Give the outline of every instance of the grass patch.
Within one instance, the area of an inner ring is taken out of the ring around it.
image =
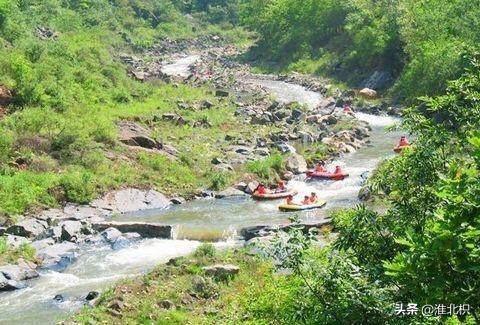
[[[170,265],[162,265],[143,277],[133,280],[124,281],[102,295],[100,304],[93,309],[85,308],[71,320],[83,324],[87,324],[91,322],[103,322],[124,324],[137,323],[176,324],[195,323],[193,324],[233,323],[245,320],[245,298],[253,295],[252,290],[260,290],[264,287],[264,281],[271,276],[273,271],[269,264],[262,261],[256,257],[248,256],[242,251],[229,251],[217,253],[207,245],[201,245],[192,256],[184,258],[178,258]],[[225,262],[241,267],[238,275],[232,278],[216,279],[205,275],[202,267]],[[127,307],[117,316],[113,316],[108,307],[110,303],[118,299],[122,299]],[[167,299],[176,307],[169,309],[162,307]]]
[[[35,249],[27,243],[21,245],[17,248],[8,247],[6,237],[0,237],[0,265],[3,265],[11,263],[16,263],[19,258],[23,258],[24,260],[31,261],[35,261]]]
[[[325,144],[319,142],[311,144],[307,147],[302,147],[299,151],[300,154],[304,157],[307,162],[308,165],[313,165],[319,161],[327,159],[331,153],[331,149]]]
[[[259,177],[263,181],[268,182],[272,182],[278,178],[280,173],[284,170],[284,158],[280,153],[275,153],[270,156],[262,160],[253,161],[248,163],[246,167],[247,171],[253,173]]]

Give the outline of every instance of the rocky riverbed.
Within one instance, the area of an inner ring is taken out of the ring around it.
[[[171,83],[186,83],[211,87],[216,96],[233,102],[236,108],[235,115],[246,124],[271,127],[273,131],[267,137],[253,134],[248,137],[237,137],[226,134],[223,142],[218,144],[223,154],[210,162],[216,171],[230,171],[247,162],[262,159],[277,151],[286,155],[284,179],[293,180],[301,191],[310,191],[315,188],[306,186],[300,175],[308,169],[310,162],[298,152],[298,148],[321,144],[329,148],[330,159],[352,153],[370,144],[372,129],[370,120],[343,111],[342,106],[344,102],[352,102],[359,93],[354,91],[340,91],[329,84],[327,80],[297,75],[286,76],[256,75],[251,73],[248,66],[237,62],[232,58],[240,52],[234,47],[223,44],[221,39],[212,37],[207,40],[176,42],[167,40],[140,56],[120,55],[133,77],[145,81],[156,79]],[[62,272],[77,260],[86,247],[109,247],[115,251],[137,244],[141,246],[149,239],[176,239],[178,231],[176,222],[143,220],[139,221],[118,217],[142,211],[166,211],[187,201],[181,197],[168,198],[155,190],[128,188],[108,193],[87,205],[68,204],[63,207],[19,217],[17,223],[0,225],[0,235],[6,236],[7,244],[15,248],[26,243],[36,249],[35,262],[29,262],[21,259],[15,264],[0,266],[0,292],[25,288],[34,279],[49,271]],[[147,150],[165,155],[172,159],[177,159],[177,149],[153,138],[148,128],[134,121],[123,121],[118,124],[119,141],[133,149]],[[256,180],[249,177],[222,191],[215,192],[205,189],[194,193],[188,198],[246,200],[258,184]],[[260,219],[239,224],[238,233],[247,240],[268,235],[279,228]],[[213,104],[206,101],[193,106],[187,103],[177,103],[177,109],[158,118],[176,123],[198,123],[184,120],[182,110],[209,108]],[[383,111],[393,115],[398,114],[398,108],[382,105],[364,105],[353,109],[369,112]],[[303,223],[305,229],[320,228],[328,224],[329,220],[321,217]],[[363,167],[353,174],[354,184],[345,185],[349,196],[350,190],[358,192],[358,184],[364,171]],[[337,196],[336,190],[327,184],[320,188]],[[267,215],[273,214],[267,204],[266,209],[255,212]],[[180,252],[188,252],[196,244],[186,243],[189,248]],[[239,201],[239,206],[250,209],[249,204]],[[202,124],[193,127],[209,127],[207,121]],[[232,209],[233,205],[225,204],[226,208]],[[97,295],[85,293],[85,297]],[[93,299],[82,299],[83,303]],[[364,158],[360,155],[360,165]],[[61,294],[57,300],[63,301]]]

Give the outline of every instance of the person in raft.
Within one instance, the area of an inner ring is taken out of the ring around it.
[[[300,205],[296,203],[293,200],[293,195],[288,195],[290,196],[287,196],[286,200],[286,204],[289,205]]]
[[[310,197],[309,199],[311,204],[316,204],[318,201],[318,197],[315,192],[312,192]]]
[[[336,166],[334,173],[335,174],[343,174],[343,171],[341,167],[340,166]]]
[[[305,197],[304,195],[304,200],[302,201],[302,205],[309,205],[311,204],[310,199],[310,198],[307,194]]]
[[[344,104],[343,107],[343,111],[346,115],[347,114],[353,115],[354,113],[354,111],[352,109],[350,104]]]
[[[255,190],[254,193],[258,195],[263,195],[268,193],[266,188],[265,188],[264,184],[259,184]]]
[[[285,182],[281,180],[281,181],[278,182],[277,187],[275,190],[275,193],[282,193],[287,191],[287,189],[285,185]]]
[[[398,146],[399,147],[406,147],[410,145],[410,144],[406,136],[401,136]]]
[[[325,167],[325,162],[321,161],[317,163],[315,167],[315,172],[320,172],[318,173],[327,172],[326,168]]]

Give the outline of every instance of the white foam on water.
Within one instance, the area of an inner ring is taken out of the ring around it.
[[[374,115],[360,112],[356,112],[358,113],[355,113],[355,117],[359,120],[367,122],[372,126],[381,127],[385,127],[394,125],[400,122],[400,119],[396,117],[388,116],[382,116]]]
[[[178,256],[186,255],[194,251],[200,244],[198,241],[149,239],[150,240],[145,240],[133,246],[114,252],[106,257],[106,262],[111,265],[123,266],[126,265],[142,265],[149,266],[168,261],[170,258]]]
[[[190,74],[190,66],[200,60],[200,56],[198,55],[191,55],[179,59],[176,61],[170,64],[168,64],[162,67],[161,70],[163,73],[169,76],[177,76],[187,78]]]

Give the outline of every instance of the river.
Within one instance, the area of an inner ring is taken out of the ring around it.
[[[85,296],[90,290],[102,290],[120,279],[135,276],[146,272],[157,264],[166,262],[169,258],[190,254],[203,241],[214,241],[218,248],[230,247],[240,244],[237,232],[245,226],[282,224],[288,222],[288,214],[279,212],[277,208],[278,202],[256,202],[249,198],[236,198],[234,199],[221,199],[197,200],[165,210],[152,210],[116,217],[115,220],[155,221],[178,226],[177,240],[146,239],[119,250],[113,250],[108,246],[85,246],[81,248],[78,259],[63,272],[42,271],[40,278],[31,281],[26,289],[0,294],[0,324],[52,324],[81,308],[81,302],[77,299]],[[370,143],[354,153],[345,155],[330,165],[342,165],[350,173],[350,177],[338,182],[321,181],[307,182],[301,177],[290,182],[288,186],[298,190],[300,195],[315,191],[319,193],[320,198],[327,201],[327,207],[321,210],[304,212],[299,215],[303,221],[319,221],[324,219],[332,209],[353,206],[359,203],[357,195],[364,179],[365,173],[370,171],[383,159],[391,155],[393,146],[398,138],[398,133],[385,131],[385,127],[395,123],[397,119],[357,113],[357,118],[368,122],[372,128]],[[255,79],[254,82],[262,86],[283,102],[297,101],[307,105],[316,105],[324,99],[317,93],[309,91],[300,86],[278,81]],[[182,62],[173,67],[184,71],[184,65],[191,63],[189,59],[184,58]],[[65,297],[65,302],[57,302],[53,299],[58,293]]]

